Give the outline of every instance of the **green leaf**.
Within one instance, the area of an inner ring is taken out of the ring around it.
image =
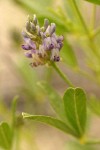
[[[77,137],[78,135],[74,132],[72,130],[69,126],[60,120],[57,119],[49,116],[35,115],[31,115],[26,113],[22,113],[23,117],[24,118],[36,121],[47,124],[59,129],[64,132],[72,135]]]
[[[72,67],[76,67],[78,65],[76,57],[74,52],[71,46],[68,42],[66,38],[64,44],[64,45],[61,51],[61,55],[63,59],[67,64],[68,65]]]
[[[64,104],[65,108],[66,116],[68,119],[71,125],[75,130],[80,137],[84,134],[86,122],[86,96],[83,90],[79,88],[68,88],[64,95],[63,100],[64,100]]]
[[[9,149],[10,149],[12,142],[12,134],[11,130],[9,126],[6,122],[2,122],[0,125],[0,147],[1,147],[8,150]]]
[[[49,99],[49,101],[52,107],[56,113],[60,118],[62,120],[66,120],[65,117],[66,119],[66,115],[64,109],[64,105],[62,99],[59,94],[55,91],[56,90],[52,88],[48,83],[44,82],[38,82],[38,86],[43,89],[45,93],[46,93]]]
[[[100,5],[100,0],[85,0],[87,1],[95,4]]]

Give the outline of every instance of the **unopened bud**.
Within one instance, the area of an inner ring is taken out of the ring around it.
[[[34,14],[33,18],[33,22],[36,26],[38,22],[36,15]]]
[[[51,36],[55,31],[56,27],[55,23],[51,23],[50,34]]]
[[[49,20],[47,19],[45,19],[44,22],[44,26],[45,30],[46,30],[49,24]]]

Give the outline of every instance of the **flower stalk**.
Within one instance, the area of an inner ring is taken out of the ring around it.
[[[74,87],[74,86],[68,78],[59,68],[55,63],[52,63],[52,65],[53,67],[60,76],[70,87]]]

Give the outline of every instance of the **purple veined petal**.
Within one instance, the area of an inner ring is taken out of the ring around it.
[[[27,44],[33,49],[36,49],[36,46],[34,42],[29,38],[24,38],[24,40],[26,43]]]
[[[46,56],[46,51],[44,49],[44,45],[41,45],[39,46],[38,55],[43,58],[44,57]]]
[[[50,50],[54,48],[54,45],[51,41],[51,37],[48,37],[44,39],[44,44],[43,42],[44,47],[44,50]]]
[[[63,44],[62,42],[61,42],[57,44],[57,48],[60,50],[62,48]]]
[[[61,35],[62,36],[57,37],[57,41],[58,43],[63,41],[64,39],[65,38]]]
[[[49,50],[53,49],[54,47],[55,46],[51,43],[49,46]]]
[[[22,48],[25,50],[31,50],[32,48],[28,45],[22,45]]]
[[[29,38],[28,34],[26,32],[22,31],[22,34],[23,38]]]
[[[57,36],[54,32],[51,37],[53,37],[57,40],[58,37]]]
[[[29,58],[32,58],[32,54],[30,53],[25,53],[25,56]]]
[[[55,48],[57,47],[57,43],[56,39],[57,38],[51,37],[51,41]]]

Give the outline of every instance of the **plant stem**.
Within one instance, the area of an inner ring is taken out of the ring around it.
[[[82,25],[87,36],[89,45],[91,49],[94,54],[95,57],[96,55],[96,58],[100,59],[100,54],[92,38],[89,30],[83,18],[79,9],[78,8],[77,3],[76,5],[76,0],[72,0],[73,4],[77,14],[78,18],[79,18]]]
[[[68,78],[59,68],[55,63],[52,63],[53,68],[55,69],[60,76],[69,86],[74,87],[74,86]]]
[[[96,15],[96,6],[97,5],[93,4],[93,8],[92,9],[94,10],[92,10],[91,23],[91,29],[94,29],[95,25]]]
[[[82,25],[83,26],[86,33],[89,33],[88,29],[82,16],[79,10],[75,0],[72,0],[74,7],[79,18]]]

